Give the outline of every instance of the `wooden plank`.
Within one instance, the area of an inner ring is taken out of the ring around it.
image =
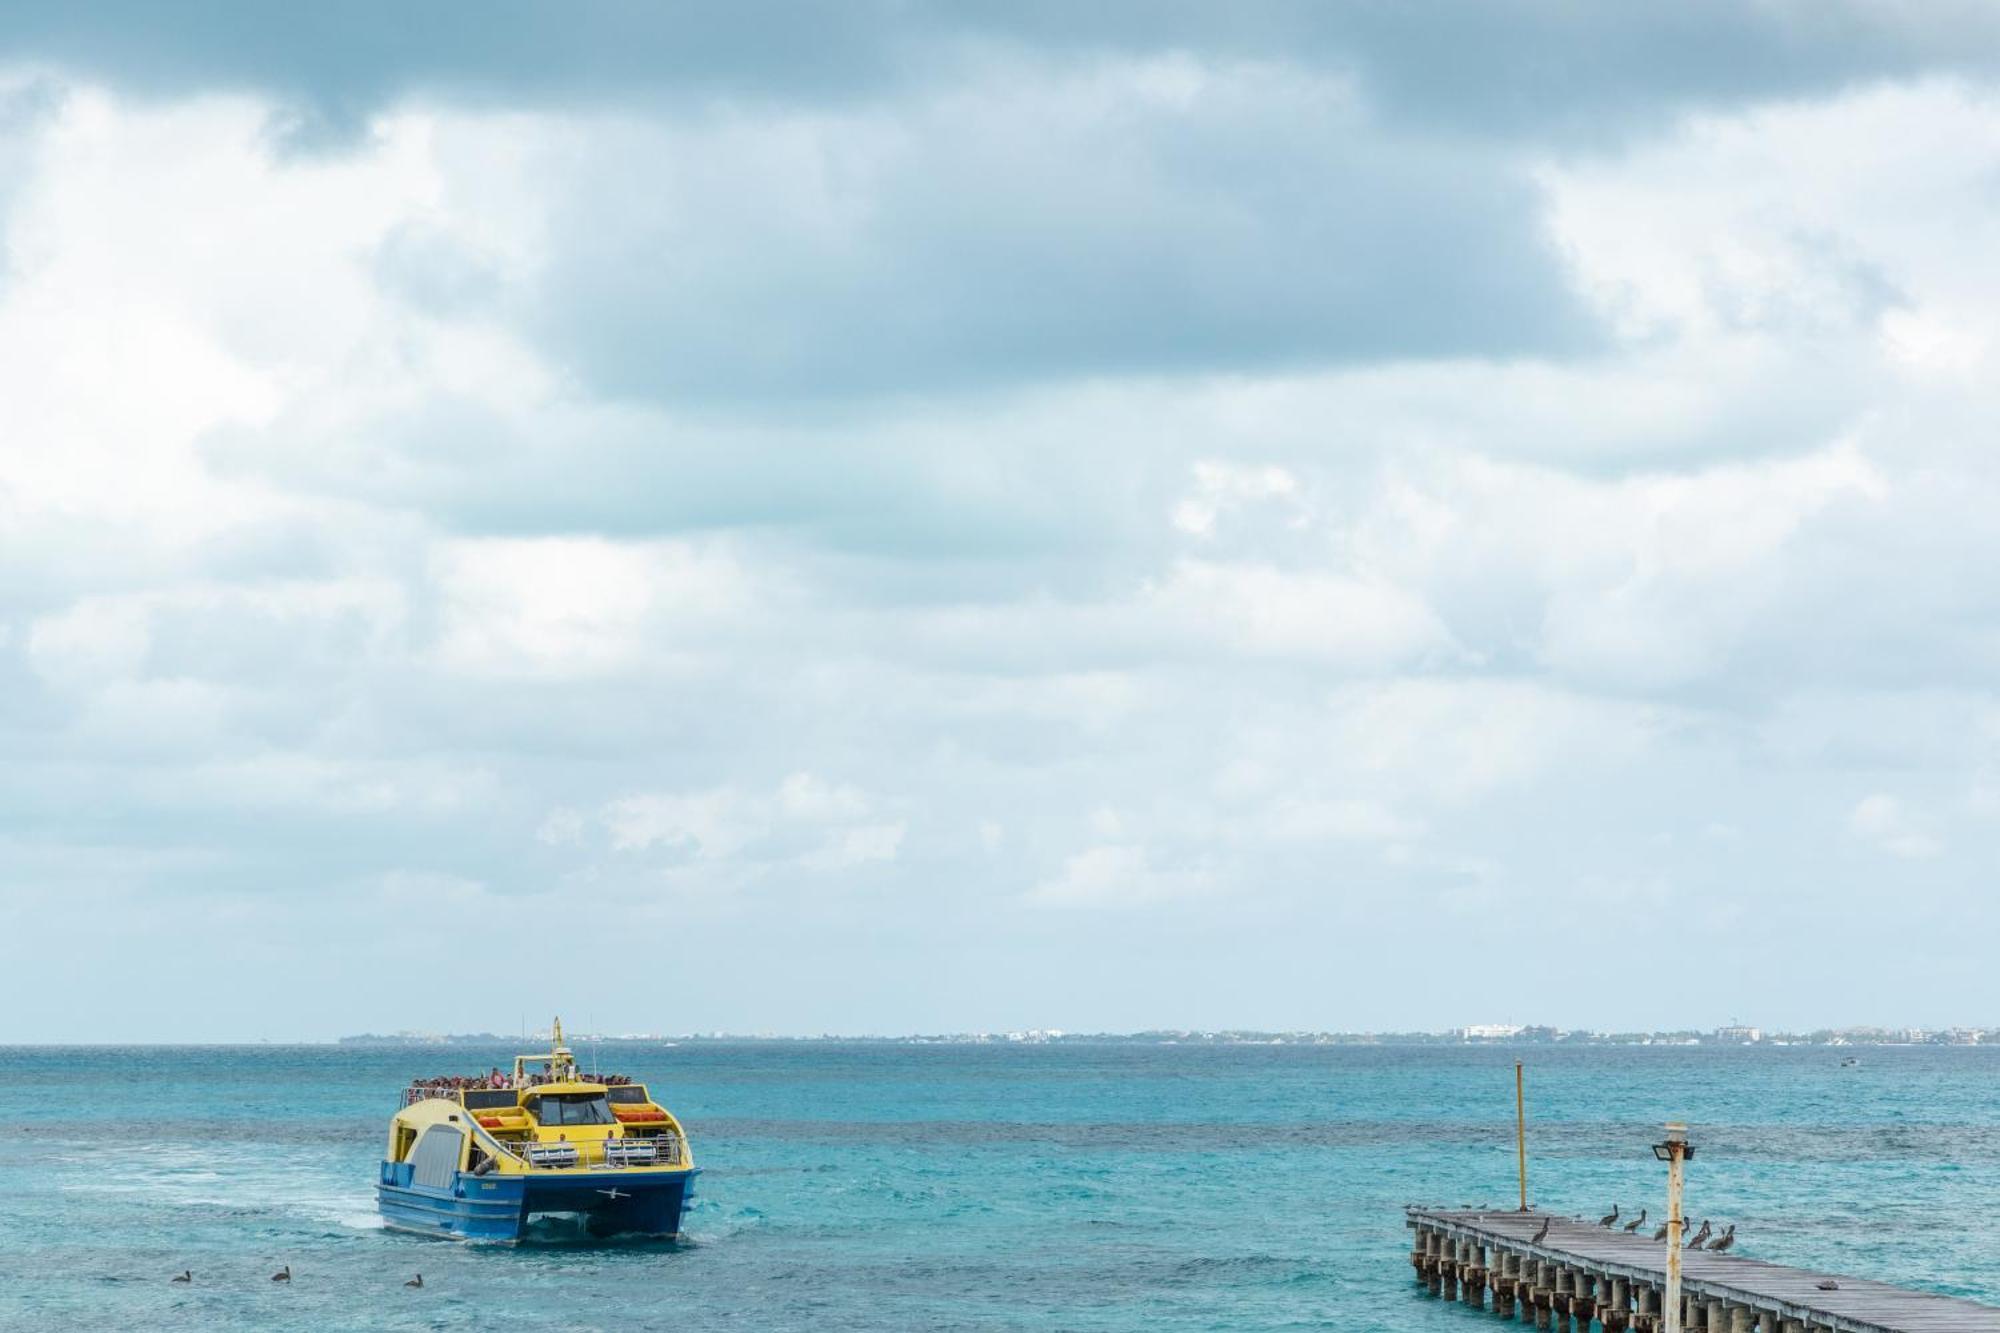
[[[1866,1279],[1803,1270],[1737,1255],[1685,1250],[1683,1257],[1683,1289],[1706,1298],[1713,1297],[1852,1333],[2000,1333],[2000,1308]],[[1664,1285],[1665,1243],[1576,1219],[1539,1212],[1449,1210],[1413,1207],[1407,1210],[1409,1226],[1434,1228],[1446,1235],[1504,1247],[1513,1252],[1589,1270],[1595,1275],[1627,1278],[1657,1286]],[[1549,1233],[1539,1246],[1528,1243],[1546,1220]],[[1819,1290],[1818,1282],[1837,1280],[1838,1290]]]

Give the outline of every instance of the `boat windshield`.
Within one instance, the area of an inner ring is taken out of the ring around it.
[[[545,1094],[533,1100],[534,1112],[539,1123],[545,1126],[568,1125],[604,1125],[616,1123],[603,1093],[571,1093],[567,1094]]]

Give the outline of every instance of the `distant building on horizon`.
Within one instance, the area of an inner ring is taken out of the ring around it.
[[[1714,1039],[1721,1043],[1753,1044],[1761,1042],[1763,1038],[1762,1030],[1754,1026],[1732,1025],[1715,1029]]]
[[[1526,1030],[1523,1025],[1491,1024],[1478,1024],[1460,1028],[1457,1033],[1462,1040],[1473,1041],[1507,1040],[1518,1036]]]

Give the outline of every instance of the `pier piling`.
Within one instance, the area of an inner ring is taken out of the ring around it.
[[[1551,1332],[1668,1333],[1669,1313],[1686,1333],[2000,1333],[2000,1308],[1843,1275],[1834,1290],[1819,1289],[1829,1275],[1754,1260],[1734,1253],[1683,1252],[1636,1234],[1617,1232],[1536,1211],[1472,1211],[1411,1207],[1405,1220],[1415,1233],[1409,1256],[1415,1278],[1431,1293]],[[1670,1266],[1678,1269],[1679,1292],[1668,1283]],[[1548,1230],[1538,1245],[1533,1239],[1546,1223]]]

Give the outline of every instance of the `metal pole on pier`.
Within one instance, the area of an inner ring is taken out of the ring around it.
[[[1524,1092],[1523,1064],[1517,1061],[1516,1067],[1517,1099],[1517,1160],[1519,1179],[1519,1209],[1523,1212],[1528,1211],[1527,1181],[1525,1147]]]
[[[1665,1270],[1664,1316],[1663,1333],[1681,1333],[1682,1305],[1682,1235],[1684,1228],[1682,1205],[1685,1161],[1693,1156],[1694,1149],[1687,1139],[1685,1123],[1671,1122],[1666,1125],[1667,1140],[1652,1146],[1656,1157],[1668,1163],[1668,1217],[1666,1238],[1667,1250]]]

